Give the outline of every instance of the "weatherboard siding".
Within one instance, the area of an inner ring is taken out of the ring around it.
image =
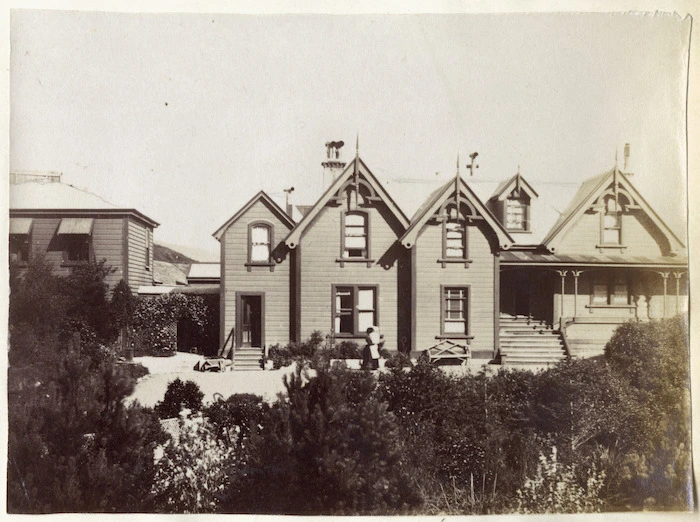
[[[495,260],[489,242],[485,225],[470,225],[468,232],[468,257],[472,262],[465,266],[459,263],[447,263],[444,268],[438,260],[442,257],[442,223],[433,224],[429,221],[423,228],[416,241],[416,279],[415,314],[414,318],[416,345],[413,350],[424,350],[440,342],[441,326],[441,286],[470,286],[469,315],[469,334],[474,337],[468,342],[472,351],[493,351],[495,339],[494,334],[494,315],[495,311],[494,294],[494,266]]]
[[[264,292],[264,341],[266,345],[287,344],[290,339],[289,327],[290,287],[290,263],[289,254],[279,263],[274,265],[274,272],[265,266],[248,268],[248,224],[258,221],[263,221],[273,226],[273,249],[281,244],[290,230],[287,224],[283,222],[259,199],[248,211],[226,229],[221,239],[222,248],[221,283],[222,302],[221,343],[225,341],[231,330],[235,327],[236,313],[236,292]]]
[[[634,211],[631,213],[622,215],[622,244],[626,247],[621,253],[619,248],[608,248],[602,249],[604,254],[612,255],[657,257],[668,254],[669,247],[668,242],[663,235],[648,217],[639,211]],[[557,247],[557,254],[599,254],[601,249],[596,247],[601,244],[601,221],[600,214],[596,212],[586,212],[570,227]]]
[[[401,226],[382,202],[359,209],[369,214],[370,257],[375,262],[370,266],[362,262],[338,262],[341,252],[341,225],[344,206],[325,206],[301,238],[301,282],[300,286],[301,302],[300,334],[302,341],[314,331],[319,331],[326,335],[331,334],[333,329],[332,304],[332,285],[376,285],[378,289],[378,325],[385,338],[385,349],[397,351],[400,342],[408,343],[406,325],[410,318],[410,301],[399,305],[399,255],[404,265],[409,254],[397,241],[403,231]],[[364,336],[349,338],[359,344],[364,343]],[[382,267],[379,260],[391,262],[388,268]]]
[[[129,217],[128,226],[128,283],[134,289],[140,286],[149,285],[153,285],[153,243],[149,236],[153,235],[147,226]],[[148,263],[146,259],[147,249],[150,259]]]
[[[94,218],[91,240],[94,259],[98,261],[105,259],[108,266],[115,268],[114,272],[107,276],[106,281],[111,290],[122,277],[122,218]],[[69,275],[71,268],[63,265],[63,244],[60,238],[56,233],[61,221],[60,217],[33,218],[31,234],[32,250],[32,256],[43,254],[48,262],[54,265],[54,274],[61,276]]]
[[[107,266],[111,267],[115,270],[106,277],[105,280],[111,290],[123,277],[122,269],[123,265],[123,250],[122,243],[123,223],[121,218],[95,218],[93,225],[92,236],[92,246],[95,260],[100,261],[105,260]]]

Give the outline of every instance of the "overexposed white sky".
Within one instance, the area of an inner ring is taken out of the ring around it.
[[[156,241],[193,247],[209,252],[199,260],[218,260],[218,243],[210,235],[261,188],[274,195],[293,184],[296,203],[312,203],[320,188],[324,142],[344,139],[346,160],[353,156],[356,133],[360,135],[360,155],[379,178],[433,179],[454,174],[456,152],[461,152],[463,174],[468,152],[479,151],[477,178],[497,181],[515,174],[517,166],[529,181],[577,182],[613,167],[616,149],[621,160],[624,143],[630,142],[635,183],[647,200],[682,238],[685,233],[685,101],[690,21],[674,15],[572,13],[557,14],[339,15],[130,14],[15,10],[11,15],[10,170],[62,171],[64,181],[96,193],[117,204],[134,207],[161,223],[155,234]],[[427,196],[416,191],[416,202]]]

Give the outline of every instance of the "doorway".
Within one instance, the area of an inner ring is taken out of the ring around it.
[[[261,348],[264,344],[264,327],[263,323],[264,311],[264,294],[260,293],[237,293],[237,319],[236,323],[238,326],[236,336],[237,346],[242,347],[248,347]]]

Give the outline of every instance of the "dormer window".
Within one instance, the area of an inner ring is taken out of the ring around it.
[[[368,217],[367,213],[358,211],[350,211],[345,213],[343,219],[342,242],[342,257],[346,259],[369,259],[369,250]]]
[[[529,205],[524,199],[516,198],[508,198],[506,201],[506,229],[510,231],[524,231],[528,230],[527,210]]]
[[[272,271],[275,266],[271,256],[272,252],[273,239],[273,227],[267,223],[251,223],[249,227],[248,263],[247,264],[249,272],[252,266],[269,266]]]

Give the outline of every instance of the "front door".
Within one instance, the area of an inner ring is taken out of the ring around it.
[[[238,318],[238,346],[245,347],[254,347],[258,348],[262,347],[263,315],[263,296],[258,294],[254,295],[249,295],[244,294],[239,295]]]

